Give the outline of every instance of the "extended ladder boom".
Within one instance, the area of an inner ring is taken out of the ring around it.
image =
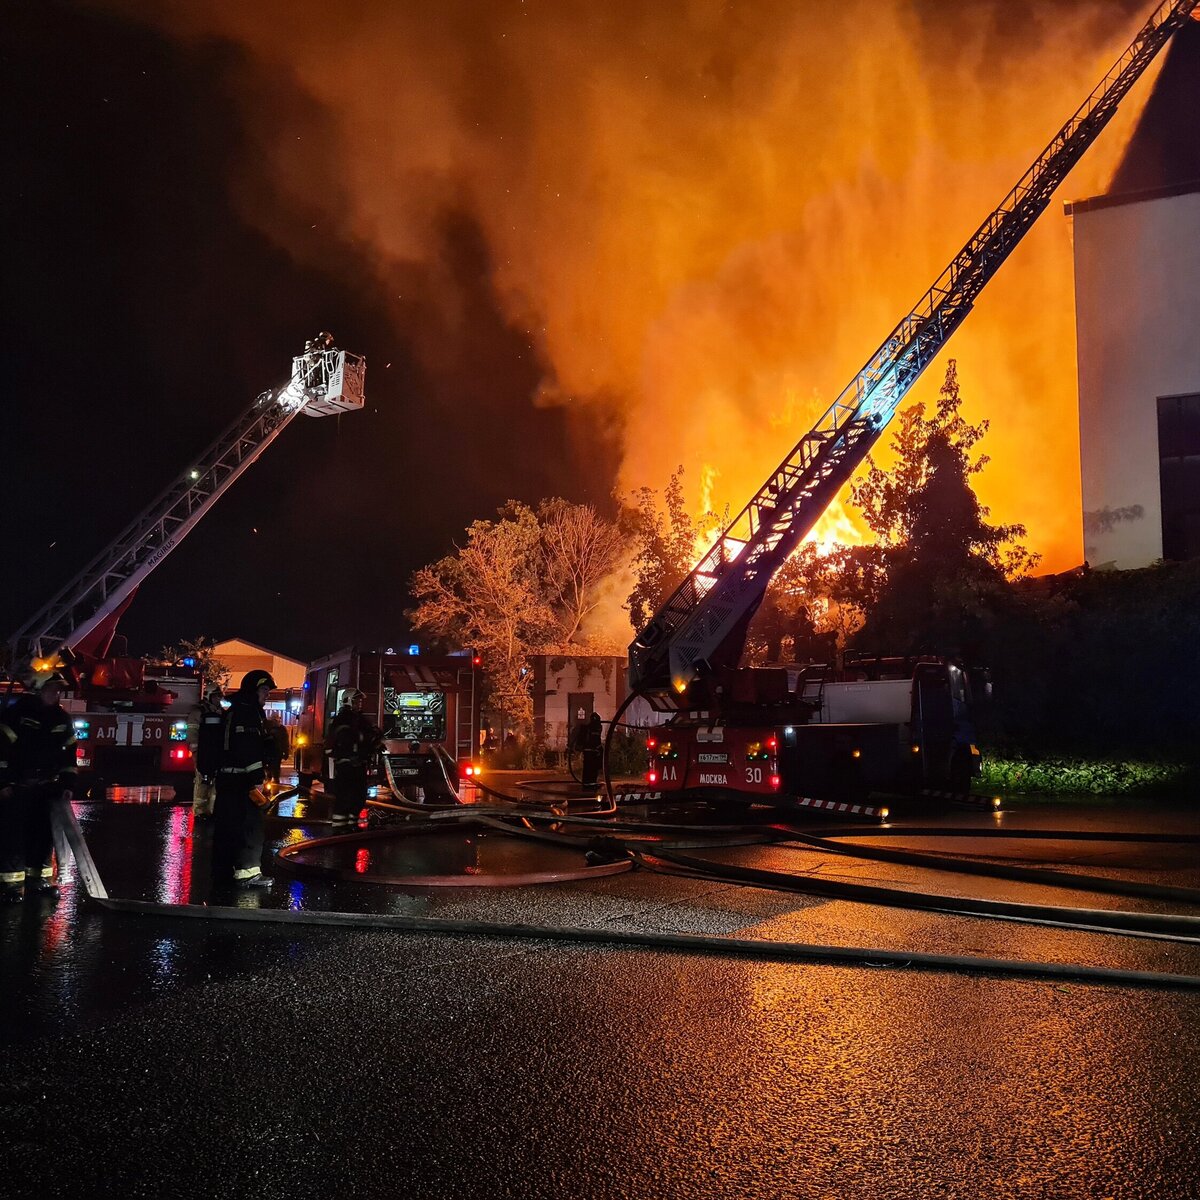
[[[279,390],[262,392],[248,409],[173,483],[106,548],[9,640],[16,658],[49,655],[63,647],[74,647],[111,617],[263,451],[299,413],[320,417],[363,407],[365,364],[362,358],[333,348],[331,336],[319,349],[312,344],[306,354],[295,358],[290,382]]]
[[[664,701],[682,691],[707,667],[736,665],[743,649],[747,627],[770,582],[861,463],[911,387],[967,315],[981,291],[1049,203],[1050,196],[1115,113],[1119,103],[1173,33],[1185,23],[1200,0],[1169,0],[1162,2],[1121,57],[906,317],[898,324],[847,387],[782,462],[630,646],[630,683],[635,689]]]

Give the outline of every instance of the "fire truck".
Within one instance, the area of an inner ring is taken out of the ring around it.
[[[321,333],[293,361],[288,383],[262,393],[203,453],[69,583],[8,640],[11,662],[31,662],[40,669],[59,668],[71,684],[63,704],[74,720],[81,791],[102,795],[105,784],[177,781],[181,790],[189,789],[195,768],[187,744],[187,715],[199,700],[201,681],[194,667],[150,666],[140,659],[113,653],[117,622],[132,602],[141,584],[297,415],[319,417],[360,410],[364,404],[365,361],[336,348],[332,335]],[[8,693],[19,687],[17,680],[8,680]]]
[[[648,782],[662,795],[676,792],[717,800],[729,794],[866,817],[888,815],[885,805],[871,798],[879,793],[965,796],[982,765],[972,726],[972,681],[965,669],[942,658],[924,657],[850,657],[841,670],[825,664],[729,670],[713,686],[718,714],[681,714],[648,738]]]
[[[318,778],[330,781],[330,764],[325,754],[326,732],[349,690],[364,692],[363,711],[383,733],[384,748],[380,763],[381,783],[397,788],[410,802],[454,802],[463,781],[469,781],[479,773],[481,682],[481,658],[470,649],[439,655],[422,653],[416,644],[399,653],[394,649],[366,650],[350,647],[311,664],[307,674],[296,764],[302,793]]]
[[[800,439],[630,645],[630,700],[639,695],[670,718],[650,740],[649,795],[670,792],[735,796],[863,812],[859,798],[872,788],[914,790],[962,787],[979,762],[969,721],[970,682],[958,664],[934,660],[881,660],[836,676],[823,667],[758,669],[740,667],[748,626],[776,572],[801,543],[868,454],[914,384],[966,317],[985,287],[1049,203],[1053,192],[1114,115],[1121,100],[1172,35],[1188,21],[1200,0],[1162,2],[1119,59],[907,315],[903,317],[809,432]]]
[[[79,794],[101,799],[108,781],[121,784],[174,783],[180,794],[190,792],[194,767],[188,743],[188,715],[198,705],[203,680],[197,667],[147,665],[139,659],[109,655],[75,677],[75,693],[62,702],[73,719]]]

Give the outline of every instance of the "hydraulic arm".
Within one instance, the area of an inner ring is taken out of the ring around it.
[[[705,670],[738,664],[749,622],[775,573],[795,550],[864,459],[911,387],[965,318],[979,294],[1046,207],[1054,191],[1113,116],[1119,103],[1166,42],[1190,17],[1200,0],[1171,0],[1161,3],[1116,63],[914,307],[894,329],[808,433],[796,445],[630,645],[630,683],[634,689],[670,707]]]
[[[49,655],[64,647],[75,648],[122,609],[145,578],[162,562],[228,489],[297,415],[324,416],[362,408],[364,400],[365,360],[334,348],[332,336],[323,335],[294,360],[291,378],[284,387],[261,393],[247,410],[176,480],[74,579],[9,640],[16,659]]]

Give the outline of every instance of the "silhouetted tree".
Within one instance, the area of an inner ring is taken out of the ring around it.
[[[712,527],[709,521],[694,521],[686,509],[682,485],[684,469],[681,465],[670,477],[661,499],[656,489],[644,487],[635,492],[622,515],[622,525],[632,545],[634,584],[626,603],[634,631],[640,631],[690,572],[697,561],[697,541]]]
[[[990,525],[988,509],[980,503],[969,482],[989,460],[975,449],[989,427],[986,420],[973,425],[963,419],[955,359],[949,361],[934,415],[927,418],[923,404],[906,409],[892,444],[898,457],[894,469],[885,471],[869,458],[866,476],[852,487],[852,498],[879,541],[872,547],[853,548],[849,555],[867,584],[860,598],[866,621],[854,640],[856,647],[883,652],[978,653],[998,609],[1009,599],[1008,581],[1027,573],[1038,559],[1018,541],[1027,533],[1021,524]]]

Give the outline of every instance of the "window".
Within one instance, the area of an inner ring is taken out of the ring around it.
[[[338,697],[339,670],[335,668],[329,671],[326,687],[325,710],[325,725],[327,726],[338,710],[337,695]]]
[[[1200,393],[1157,398],[1163,553],[1164,559],[1181,560],[1200,556]]]

